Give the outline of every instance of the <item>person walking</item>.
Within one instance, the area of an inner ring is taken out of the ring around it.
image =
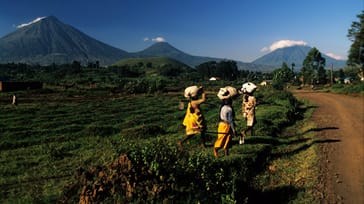
[[[14,95],[16,94],[12,95],[12,105],[18,106],[16,105],[18,105],[18,101],[16,95]]]
[[[253,94],[257,88],[257,87],[254,83],[248,82],[244,84],[243,84],[241,90],[243,94],[242,99],[242,110],[243,118],[245,118],[247,123],[246,122],[247,128],[242,130],[241,135],[239,142],[239,144],[244,144],[245,140],[246,135],[247,137],[247,132],[250,131],[250,135],[253,135],[253,126],[254,126],[256,122],[255,111],[257,103],[256,100],[255,96]]]
[[[205,139],[206,131],[207,127],[205,119],[200,107],[201,104],[205,103],[206,99],[206,95],[202,86],[190,86],[185,89],[184,96],[189,99],[189,102],[187,107],[185,116],[183,122],[184,127],[185,125],[185,130],[186,134],[184,138],[178,142],[179,149],[182,150],[183,148],[183,143],[184,143],[195,135],[200,133],[201,139],[201,145],[204,149],[205,147]],[[198,97],[201,96],[201,98]]]
[[[220,105],[218,116],[219,114],[218,132],[217,139],[214,144],[213,154],[216,159],[218,156],[218,150],[222,148],[224,149],[224,154],[226,157],[229,153],[230,144],[233,136],[235,135],[235,124],[234,126],[235,113],[232,104],[233,98],[237,93],[236,89],[234,87],[226,86],[228,87],[220,88],[219,92],[217,96],[222,100],[221,107]]]

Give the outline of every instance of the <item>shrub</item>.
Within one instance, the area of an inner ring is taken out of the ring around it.
[[[228,198],[235,200],[240,203],[248,196],[246,189],[249,188],[247,184],[251,177],[265,165],[266,159],[270,151],[269,146],[262,146],[256,149],[255,155],[244,155],[232,157],[228,159],[218,160],[207,156],[200,152],[192,154],[178,151],[175,147],[168,144],[164,141],[158,139],[150,143],[140,145],[136,144],[134,148],[129,151],[125,154],[120,155],[116,160],[104,166],[96,166],[90,167],[86,170],[82,169],[77,170],[76,174],[78,179],[77,183],[72,184],[65,190],[61,200],[83,201],[87,200],[93,202],[123,202],[134,203],[145,202],[150,203],[171,202],[177,200],[183,200],[184,203],[220,203],[221,200]],[[81,192],[78,200],[76,192]]]

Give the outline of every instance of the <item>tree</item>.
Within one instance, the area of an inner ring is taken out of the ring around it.
[[[281,90],[283,89],[285,84],[292,81],[294,76],[292,69],[291,70],[285,62],[283,64],[282,62],[282,67],[273,71],[273,87],[279,90]]]
[[[359,19],[359,21],[356,21],[352,22],[351,27],[348,31],[348,32],[347,36],[352,43],[351,48],[350,47],[347,63],[349,65],[361,65],[362,70],[363,69],[364,59],[364,10],[357,16]]]
[[[238,70],[236,62],[234,61],[228,60],[230,61],[220,61],[217,65],[218,76],[225,80],[234,80],[237,78],[238,74]]]
[[[303,84],[326,83],[326,73],[324,68],[326,63],[325,57],[324,59],[321,55],[321,54],[318,49],[314,47],[314,48],[311,49],[306,57],[303,62],[303,66],[301,69],[301,74],[303,78]]]
[[[320,84],[326,84],[327,80],[327,73],[325,69],[324,70],[324,66],[319,66],[317,69],[317,82]]]
[[[72,63],[71,68],[72,66],[72,72],[76,74],[80,73],[81,71],[81,62],[74,60]]]
[[[235,80],[239,74],[239,73],[236,62],[234,61],[222,61],[218,62],[214,61],[209,61],[211,62],[206,62],[201,64],[196,67],[196,69],[200,74],[206,78],[215,77],[219,77],[225,80]]]
[[[215,75],[216,65],[217,63],[214,61],[208,61],[210,62],[206,62],[201,64],[197,66],[196,67],[197,72],[204,78],[208,78],[213,76],[217,76]]]

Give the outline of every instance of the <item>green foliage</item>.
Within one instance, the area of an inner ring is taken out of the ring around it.
[[[154,57],[152,58],[134,58],[124,59],[120,61],[115,63],[112,67],[120,67],[121,69],[134,70],[138,70],[138,72],[144,72],[145,77],[146,76],[152,76],[159,75],[167,77],[175,77],[181,75],[182,73],[191,72],[192,70],[193,69],[184,64],[173,59],[165,57]]]
[[[130,79],[120,82],[119,85],[118,90],[122,92],[124,92],[128,94],[149,93],[160,92],[166,87],[166,80],[160,77],[147,77],[149,78],[144,78]]]
[[[79,89],[89,89],[92,84],[96,84],[98,88],[106,88],[113,87],[114,91],[130,93],[151,93],[163,91],[167,83],[171,83],[171,81],[190,81],[196,79],[196,71],[188,66],[168,58],[148,58],[146,59],[134,59],[124,60],[115,66],[94,68],[95,67],[82,67],[76,60],[72,64],[44,66],[21,64],[4,64],[0,65],[0,79],[19,81],[40,81],[52,85],[58,85],[64,87],[73,87]]]
[[[257,114],[257,120],[256,131],[258,135],[265,135],[278,136],[282,131],[285,127],[290,125],[296,121],[301,119],[302,117],[299,107],[300,103],[290,92],[284,91],[278,91],[270,88],[266,88],[257,92],[256,96],[259,103]]]
[[[360,81],[360,79],[358,75],[358,72],[360,72],[360,67],[356,66],[351,66],[353,67],[348,66],[350,67],[346,67],[341,71],[343,71],[342,75],[339,77],[346,78],[346,77],[350,78],[355,81]]]
[[[326,81],[326,73],[324,69],[326,62],[325,58],[322,57],[321,54],[318,49],[314,47],[310,50],[305,59],[303,62],[303,66],[301,69],[301,74],[303,78],[303,83],[306,84],[324,84]]]
[[[364,83],[362,83],[358,82],[360,83],[348,84],[350,85],[342,84],[335,84],[327,90],[335,93],[350,94],[364,94]]]
[[[215,159],[211,156],[207,156],[205,152],[184,152],[178,151],[175,147],[164,140],[157,139],[147,143],[139,143],[132,145],[126,156],[131,161],[120,165],[115,166],[115,161],[110,164],[105,165],[108,169],[104,167],[91,167],[85,174],[91,174],[86,181],[83,176],[79,183],[71,186],[82,185],[82,189],[94,189],[95,186],[104,184],[100,193],[90,198],[97,202],[102,202],[106,199],[111,202],[126,202],[130,203],[147,202],[172,202],[178,200],[189,203],[201,202],[204,203],[220,203],[220,200],[228,199],[239,203],[246,199],[248,193],[244,191],[249,179],[265,164],[267,155],[270,151],[267,145],[255,147],[254,151],[249,154],[237,155],[233,156],[229,159],[225,159],[220,161]],[[127,179],[132,188],[127,195],[126,190],[119,187],[126,185],[120,181]],[[100,171],[94,171],[91,169],[104,169],[102,174],[108,173],[108,175],[100,177]],[[121,155],[116,161],[119,164],[119,161],[125,161],[125,156]],[[70,194],[64,194],[68,199],[73,196]],[[114,178],[114,180],[110,180],[106,178]],[[77,201],[77,196],[73,200]],[[116,176],[114,172],[118,172]]]
[[[283,90],[285,87],[286,83],[292,82],[294,74],[292,70],[290,69],[286,63],[283,63],[281,68],[273,71],[273,80],[272,85],[275,89],[279,90]]]
[[[347,36],[352,43],[351,48],[350,47],[347,63],[349,65],[356,65],[354,64],[360,65],[362,70],[364,71],[363,65],[364,63],[364,55],[363,51],[364,47],[364,11],[361,12],[361,13],[356,16],[360,20],[352,22],[351,27],[349,28]]]
[[[233,80],[237,79],[238,75],[238,70],[237,65],[235,61],[221,61],[219,62],[212,61],[204,63],[203,63],[197,66],[196,68],[199,73],[206,79],[208,79],[211,77],[218,77],[224,80]]]

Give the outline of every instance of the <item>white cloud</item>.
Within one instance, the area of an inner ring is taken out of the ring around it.
[[[149,41],[149,37],[145,37],[143,40],[144,42]]]
[[[304,46],[308,45],[308,43],[303,41],[286,40],[281,40],[273,43],[268,47],[265,47],[261,49],[261,52],[271,52],[277,49],[287,47],[295,46],[297,45]]]
[[[166,39],[162,37],[155,37],[157,38],[153,38],[152,41],[157,42],[166,42]]]
[[[34,20],[28,23],[26,23],[16,26],[17,28],[21,28],[32,24],[37,22],[47,17],[39,17]]]
[[[345,57],[338,55],[337,55],[333,53],[325,53],[326,55],[337,60],[345,60]]]

